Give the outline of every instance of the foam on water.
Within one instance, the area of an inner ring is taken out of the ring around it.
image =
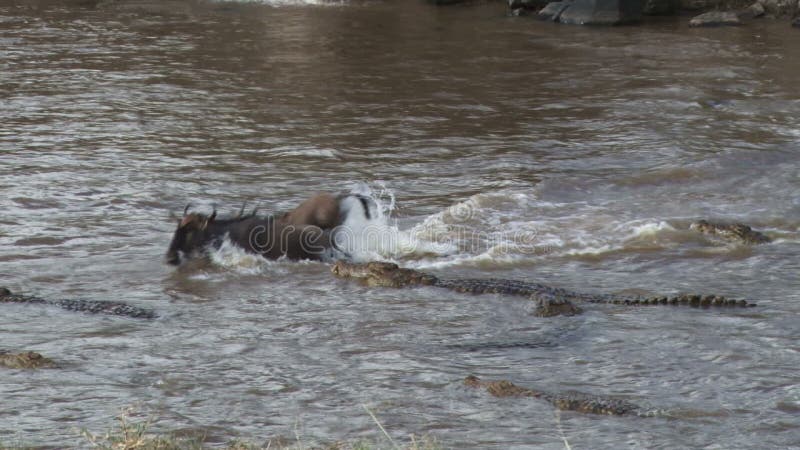
[[[561,246],[563,242],[557,235],[545,235],[541,233],[542,223],[538,220],[525,218],[525,214],[530,212],[537,201],[534,194],[507,190],[476,194],[439,212],[424,218],[408,231],[418,240],[435,243],[440,246],[451,249],[443,258],[419,260],[410,265],[420,267],[440,267],[465,264],[470,265],[483,265],[487,263],[507,263],[537,257],[551,252],[551,248]]]
[[[674,227],[668,223],[663,221],[656,222],[648,222],[641,224],[631,226],[632,230],[630,237],[634,238],[639,237],[654,236],[665,230],[675,231]]]
[[[208,253],[211,261],[216,266],[244,274],[253,274],[262,272],[270,267],[275,265],[275,261],[270,261],[258,255],[253,254],[246,251],[232,242],[226,237],[222,242],[219,248],[212,250]]]
[[[556,203],[539,198],[536,191],[503,190],[478,194],[423,219],[409,231],[417,238],[454,247],[458,250],[444,259],[419,261],[414,263],[422,267],[438,267],[463,264],[484,265],[488,262],[503,263],[529,261],[560,256],[598,255],[621,251],[627,248],[659,248],[679,244],[681,231],[666,221],[657,219],[642,219],[630,220],[624,215],[616,214],[606,206],[587,204],[583,202]]]

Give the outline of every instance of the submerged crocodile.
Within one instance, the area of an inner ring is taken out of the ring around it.
[[[755,244],[770,243],[772,239],[760,232],[752,230],[750,226],[744,224],[738,223],[727,224],[710,222],[705,220],[699,220],[690,225],[691,230],[700,232],[706,234],[717,236],[725,239],[751,245]]]
[[[36,352],[31,351],[18,353],[11,353],[0,350],[0,366],[15,369],[29,369],[48,368],[55,367],[55,363],[51,360]]]
[[[524,296],[538,302],[535,315],[545,317],[557,315],[571,315],[581,313],[580,308],[572,304],[573,301],[579,302],[626,305],[687,305],[697,307],[748,307],[757,305],[743,300],[728,299],[722,296],[685,294],[673,296],[641,297],[632,297],[601,294],[586,294],[529,282],[503,279],[440,279],[434,275],[412,269],[402,268],[393,263],[381,262],[371,262],[363,264],[339,261],[331,268],[334,274],[341,277],[359,279],[368,286],[398,287],[421,286],[433,286],[447,288],[458,292],[479,294],[488,293]]]
[[[553,393],[520,387],[507,380],[491,381],[483,381],[473,375],[465,377],[464,384],[469,387],[484,388],[492,395],[496,397],[530,397],[539,398],[547,401],[560,410],[574,411],[582,413],[609,415],[633,415],[645,417],[656,415],[657,411],[649,410],[624,400],[572,391]]]
[[[94,314],[103,314],[123,316],[134,318],[152,319],[157,317],[155,313],[151,310],[138,307],[119,302],[76,299],[67,299],[49,300],[38,297],[13,293],[8,289],[4,287],[0,287],[0,303],[11,303],[40,304],[59,307],[66,310],[78,312],[84,312]]]

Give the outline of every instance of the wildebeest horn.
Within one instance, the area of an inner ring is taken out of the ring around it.
[[[209,223],[211,223],[215,218],[217,213],[216,208],[215,206],[214,209],[211,215],[205,218],[205,219],[202,223],[201,229],[206,229]]]
[[[186,207],[185,205],[184,213],[183,211],[184,216],[186,215],[188,211],[191,206],[191,203],[187,203]]]
[[[247,203],[245,200],[242,206],[238,215],[240,218],[244,216],[244,214],[246,207]]]

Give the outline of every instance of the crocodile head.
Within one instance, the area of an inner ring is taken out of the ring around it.
[[[578,315],[582,313],[582,309],[576,306],[568,300],[562,299],[540,299],[537,304],[534,314],[537,317],[552,317],[561,315],[568,316]]]
[[[399,269],[399,266],[393,263],[383,262],[353,263],[342,261],[337,261],[330,271],[337,276],[348,278],[365,278],[376,274],[387,273]]]
[[[727,224],[710,222],[705,220],[699,220],[690,225],[691,230],[700,232],[706,234],[719,236],[723,238],[748,244],[768,243],[772,240],[761,232],[753,231],[750,226],[740,223]]]
[[[371,286],[394,287],[401,287],[421,285],[432,285],[436,283],[437,279],[433,276],[416,270],[401,268],[395,264],[386,262],[352,263],[341,261],[336,262],[331,270],[336,276],[347,278],[356,278],[361,280],[365,284]]]
[[[496,397],[536,397],[541,396],[539,392],[533,390],[520,387],[507,380],[487,381],[483,381],[474,375],[469,375],[464,380],[464,384],[469,387],[477,388],[482,387],[486,389],[490,394]]]
[[[47,368],[54,367],[55,363],[51,359],[47,358],[36,352],[28,351],[29,352],[15,353],[10,353],[0,354],[0,366],[17,369],[28,369]]]

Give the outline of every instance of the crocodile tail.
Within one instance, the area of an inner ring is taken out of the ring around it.
[[[64,299],[52,301],[48,303],[66,310],[80,312],[85,312],[93,314],[103,314],[149,319],[155,318],[156,314],[151,310],[141,308],[123,303],[106,301],[99,301],[76,299]]]
[[[753,307],[757,306],[756,304],[745,300],[739,300],[731,299],[721,296],[711,295],[683,294],[682,295],[649,297],[639,298],[610,298],[601,302],[622,305],[676,305],[697,307],[701,308],[718,307]]]
[[[0,288],[0,302],[11,303],[21,303],[40,304],[47,303],[47,301],[43,299],[35,297],[17,294],[12,293],[11,291],[6,288]]]
[[[0,302],[32,304],[42,304],[59,307],[68,311],[85,312],[96,314],[104,314],[124,316],[135,318],[142,318],[151,319],[157,317],[153,311],[118,302],[85,300],[64,299],[60,300],[48,300],[34,296],[15,294],[5,288],[0,288]]]

